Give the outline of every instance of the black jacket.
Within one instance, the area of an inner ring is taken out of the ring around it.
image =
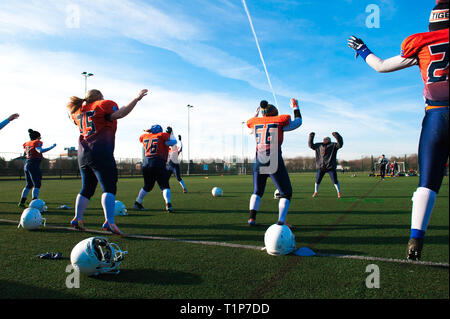
[[[336,139],[338,143],[332,142],[327,144],[319,143],[313,143],[314,135],[313,133],[310,134],[308,144],[311,149],[315,150],[316,154],[316,169],[325,170],[329,170],[336,169],[337,165],[336,157],[338,149],[340,149],[343,145],[343,140],[341,136],[337,132],[333,135]]]

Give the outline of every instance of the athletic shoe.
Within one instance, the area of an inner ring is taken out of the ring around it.
[[[141,204],[136,201],[134,204],[134,209],[140,210],[144,211],[142,210],[146,210],[145,209],[142,204]]]
[[[169,204],[166,204],[166,211],[170,213],[174,212],[173,211],[173,208],[171,203],[167,203]]]
[[[341,198],[342,196],[343,195],[339,192],[338,194],[338,198]]]
[[[105,231],[109,231],[113,233],[114,234],[121,236],[123,235],[123,231],[122,233],[115,223],[114,224],[110,223],[107,221],[105,221],[102,226],[102,229]]]
[[[18,203],[18,207],[25,208],[26,206],[26,204],[24,203]]]
[[[256,220],[253,218],[251,218],[248,220],[248,224],[251,226],[255,226],[256,224]]]
[[[407,250],[407,259],[410,260],[420,260],[423,246],[424,239],[422,238],[411,238],[408,243]]]
[[[73,227],[78,230],[83,231],[85,230],[84,224],[83,224],[82,220],[77,220],[75,217],[70,223],[72,227]]]
[[[183,189],[183,193],[187,193],[187,189]]]
[[[318,195],[317,191],[316,193],[315,191],[312,196],[314,198]]]

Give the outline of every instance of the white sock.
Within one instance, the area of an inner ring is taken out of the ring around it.
[[[185,190],[186,189],[185,184],[183,180],[182,180],[179,182],[183,189]]]
[[[335,187],[337,192],[340,193],[340,183],[336,183],[338,184],[334,184],[334,188]]]
[[[139,193],[137,199],[136,197],[136,202],[139,202],[137,203],[142,204],[143,201],[145,196],[149,193],[147,192],[142,188],[141,189]]]
[[[164,200],[165,200],[166,204],[171,203],[171,192],[169,188],[167,188],[162,191]]]
[[[288,211],[290,204],[290,200],[289,200],[285,198],[281,198],[279,201],[279,214],[278,221],[284,223],[286,219]]]
[[[431,215],[434,205],[436,197],[436,193],[428,188],[422,187],[418,187],[414,193],[412,199],[413,203],[412,208],[411,225],[411,229],[415,229],[419,230],[426,231]]]
[[[110,224],[114,224],[115,222],[114,214],[115,208],[115,195],[111,193],[102,193],[101,202],[104,212],[105,218]]]
[[[261,199],[261,197],[255,194],[252,194],[250,199],[250,203],[249,208],[250,210],[254,210],[258,211],[260,205]]]
[[[38,198],[40,189],[38,188],[33,188],[32,193],[32,198],[34,199]]]
[[[28,195],[30,190],[32,189],[28,188],[25,187],[22,192],[21,197],[22,198],[27,198]]]
[[[75,207],[75,218],[78,220],[82,220],[85,211],[87,207],[90,200],[80,194],[78,194],[76,198]]]
[[[317,194],[319,187],[320,184],[315,183],[315,191]]]

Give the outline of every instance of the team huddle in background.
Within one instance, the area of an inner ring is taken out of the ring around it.
[[[417,260],[421,258],[425,235],[437,195],[441,186],[449,153],[449,88],[448,84],[449,66],[449,0],[437,0],[430,16],[428,32],[411,35],[404,40],[401,46],[401,54],[385,60],[376,56],[361,39],[351,35],[347,45],[374,70],[382,73],[391,72],[418,65],[424,84],[425,115],[423,119],[418,151],[420,175],[419,184],[412,197],[411,231],[406,254],[407,259]],[[118,235],[124,235],[115,222],[115,206],[118,176],[114,154],[117,120],[126,117],[147,94],[148,90],[143,90],[126,105],[120,108],[114,101],[106,100],[99,90],[89,90],[84,98],[72,97],[67,105],[71,118],[79,130],[78,162],[81,175],[81,189],[75,200],[75,216],[70,222],[71,226],[81,231],[85,230],[83,215],[99,183],[102,190],[101,202],[105,218],[102,229]],[[279,114],[276,107],[264,100],[260,102],[255,115],[247,121],[247,126],[251,129],[256,141],[256,152],[253,167],[253,191],[250,197],[248,225],[254,226],[269,176],[277,188],[279,201],[277,224],[280,228],[293,228],[286,222],[293,191],[289,176],[282,155],[283,134],[299,128],[303,121],[298,100],[289,99],[294,116]],[[181,136],[175,137],[171,126],[164,131],[160,125],[156,124],[145,130],[139,139],[144,151],[142,170],[144,185],[138,192],[134,205],[136,210],[144,210],[144,198],[158,183],[168,212],[173,212],[169,179],[173,172],[184,193],[188,191],[181,176],[178,156],[182,151]],[[343,147],[343,138],[338,132],[332,132],[335,142],[326,136],[321,143],[314,143],[315,132],[309,134],[308,146],[315,152],[317,172],[313,197],[317,197],[322,179],[328,172],[340,199],[342,194],[336,171],[338,150]],[[44,153],[55,147],[43,148],[40,132],[29,129],[30,141],[24,142],[26,187],[21,192],[19,206],[24,207],[29,193],[32,192],[32,199],[38,199],[42,176],[39,165]],[[0,129],[19,117],[17,113],[0,123]]]

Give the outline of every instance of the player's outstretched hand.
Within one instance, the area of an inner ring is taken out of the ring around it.
[[[173,131],[171,127],[169,125],[166,130],[166,131],[168,134],[172,134]]]
[[[315,132],[312,132],[308,135],[312,136],[315,136]]]
[[[9,122],[10,121],[17,119],[19,116],[19,115],[20,114],[16,113],[11,115],[8,117]]]
[[[291,108],[295,109],[299,109],[299,103],[297,99],[293,98],[290,99],[290,104]]]
[[[361,49],[364,44],[364,43],[361,39],[354,36],[351,36],[348,40],[348,46],[356,51],[360,49]]]
[[[140,100],[145,96],[148,94],[148,90],[146,89],[144,89],[140,91],[136,99],[139,101]]]
[[[337,132],[332,132],[333,137],[334,136],[337,135]]]

